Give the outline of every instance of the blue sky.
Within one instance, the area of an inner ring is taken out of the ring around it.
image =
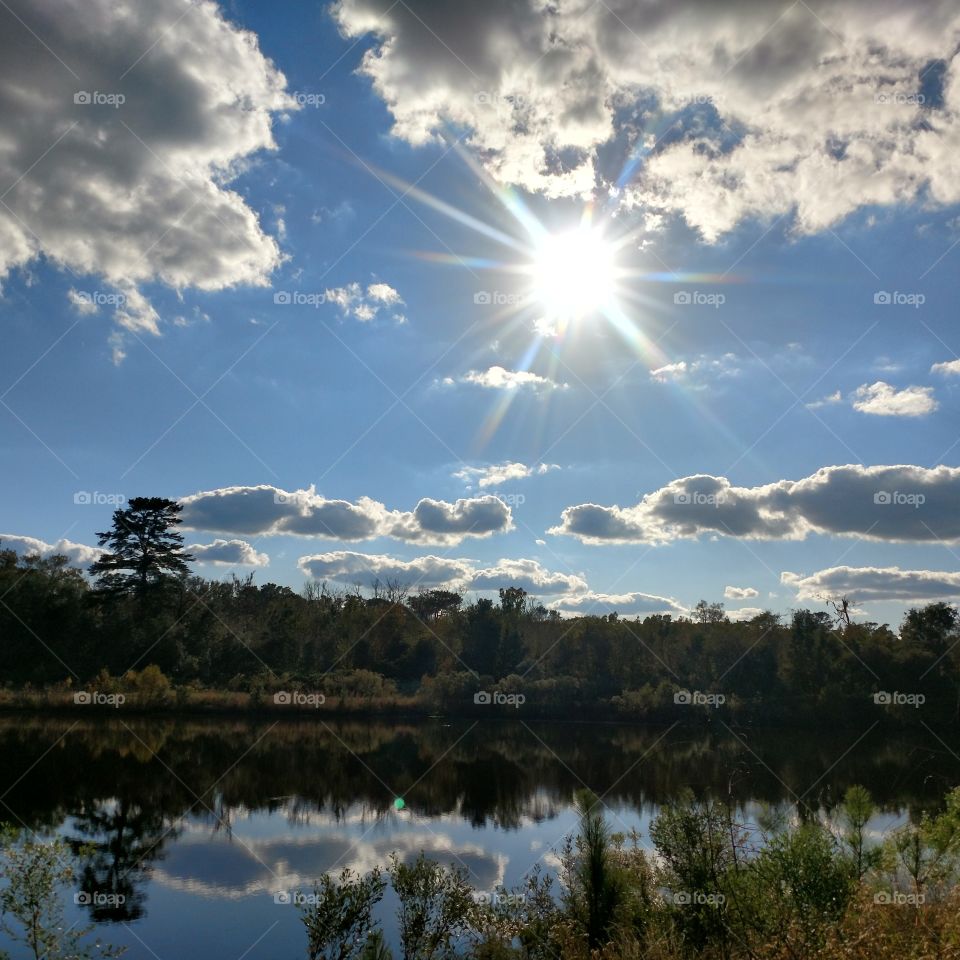
[[[859,4],[762,6],[570,5],[548,15],[523,2],[470,7],[346,0],[334,6],[154,3],[118,24],[104,0],[84,15],[13,4],[0,80],[5,150],[0,165],[4,346],[0,359],[3,542],[20,550],[62,551],[86,564],[118,498],[154,494],[185,499],[186,535],[208,577],[247,572],[298,588],[309,575],[346,587],[385,579],[477,591],[517,582],[564,611],[684,612],[703,596],[741,612],[823,605],[818,596],[853,595],[863,617],[897,624],[906,605],[954,597],[960,584],[956,299],[960,84],[949,38],[958,14]],[[573,257],[558,270],[550,237],[572,237]]]

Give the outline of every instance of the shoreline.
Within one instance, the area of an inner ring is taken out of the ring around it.
[[[635,716],[597,707],[590,708],[576,704],[538,709],[534,706],[443,710],[435,705],[417,703],[415,696],[386,700],[330,697],[323,704],[309,705],[255,701],[251,694],[228,691],[202,691],[184,699],[174,695],[165,700],[137,704],[133,695],[120,704],[71,702],[72,695],[62,691],[0,691],[0,717],[35,716],[118,718],[125,716],[152,719],[220,719],[261,721],[268,720],[358,720],[421,723],[430,720],[449,722],[537,723],[694,729],[727,728],[734,732],[761,728],[817,731],[826,728],[862,728],[863,713],[839,714],[821,718],[783,714],[766,716],[751,710],[703,708],[692,714],[686,710],[668,715]],[[909,717],[905,720],[889,713],[876,717],[873,724],[885,730],[910,731],[925,727],[948,732],[957,731],[957,722],[944,722],[942,718]],[[583,715],[571,718],[573,711],[580,711]]]

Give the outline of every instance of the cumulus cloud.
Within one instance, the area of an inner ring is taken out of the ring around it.
[[[923,601],[943,599],[955,599],[960,589],[960,571],[902,570],[897,567],[860,567],[836,566],[805,575],[786,571],[781,574],[781,582],[797,591],[797,600],[804,600],[843,595],[854,601]]]
[[[850,465],[825,467],[801,480],[782,480],[754,487],[737,487],[723,476],[697,475],[681,478],[645,495],[637,505],[625,507],[585,503],[564,509],[560,524],[547,531],[552,534],[573,536],[586,543],[635,542],[658,543],[713,534],[749,539],[800,540],[812,533],[854,536],[872,540],[914,542],[960,542],[960,468],[942,466],[931,468],[909,465],[873,466]]]
[[[488,495],[475,498],[459,499],[453,503],[425,498],[419,502],[412,513],[394,511],[391,515],[387,531],[389,536],[412,542],[458,544],[465,536],[485,537],[495,533],[506,532],[513,527],[511,509],[504,501],[494,496]]]
[[[515,390],[520,388],[541,389],[551,389],[557,387],[557,383],[549,378],[541,376],[529,371],[514,371],[508,370],[498,365],[494,365],[483,371],[470,370],[463,378],[463,382],[491,389]]]
[[[625,616],[634,616],[660,614],[685,615],[689,611],[674,599],[638,592],[619,594],[609,594],[589,592],[583,595],[565,599],[558,604],[559,612],[571,615],[591,615],[600,616],[615,613]]]
[[[385,555],[364,554],[350,551],[337,551],[301,557],[298,566],[307,575],[317,580],[327,580],[348,585],[369,586],[394,580],[408,586],[430,588],[441,587],[458,590],[494,591],[513,586],[520,587],[532,594],[551,596],[580,593],[587,590],[587,583],[579,576],[552,572],[531,559],[502,559],[490,566],[482,567],[473,560],[425,556],[404,560]]]
[[[751,620],[765,612],[763,608],[753,607],[744,607],[725,611],[727,617],[732,621],[739,622]]]
[[[534,467],[517,462],[508,461],[501,464],[492,464],[481,467],[466,466],[451,475],[455,478],[460,479],[471,485],[475,480],[481,488],[494,487],[510,481],[524,479],[534,475],[542,475],[554,470],[560,469],[559,465],[542,463]]]
[[[324,301],[336,305],[344,316],[351,316],[362,322],[369,322],[375,318],[382,307],[391,307],[404,304],[403,300],[395,289],[386,283],[380,282],[369,284],[365,290],[359,282],[353,282],[341,287],[325,289]],[[393,313],[394,322],[402,323],[406,320],[402,314]]]
[[[946,361],[933,364],[931,368],[931,373],[936,373],[947,376],[955,376],[960,375],[960,359],[956,359],[951,361]]]
[[[758,596],[758,592],[755,588],[749,587],[726,586],[724,590],[724,597],[727,599],[737,599],[735,600],[751,599]]]
[[[588,586],[585,580],[579,576],[548,571],[537,561],[530,559],[501,559],[493,566],[479,569],[474,572],[469,582],[469,589],[480,590],[496,590],[513,586],[521,587],[529,593],[541,595],[574,594],[587,591]]]
[[[0,534],[0,549],[12,550],[22,556],[38,555],[44,558],[59,555],[67,556],[70,566],[85,569],[103,554],[103,549],[61,539],[52,544],[33,537],[8,534]]]
[[[781,9],[758,0],[723,5],[706,0],[546,4],[531,0],[439,5],[428,0],[338,0],[332,10],[344,36],[375,38],[360,67],[393,116],[393,134],[414,145],[430,142],[449,125],[469,131],[468,140],[494,178],[551,196],[586,197],[611,190],[653,219],[677,212],[710,241],[747,219],[790,215],[798,232],[823,230],[858,208],[901,203],[924,197],[942,205],[960,202],[960,80],[955,40],[960,24],[960,10],[948,3],[910,7],[891,0],[848,0],[814,7],[801,3]],[[643,154],[644,161],[628,186],[617,183],[626,153]]]
[[[186,547],[186,552],[194,556],[197,562],[219,566],[253,566],[260,567],[269,565],[269,555],[257,551],[249,542],[239,539],[226,540],[222,539],[216,539],[212,542],[207,544],[193,544]]]
[[[0,179],[7,186],[0,214],[0,278],[42,256],[78,274],[96,276],[123,296],[113,315],[124,330],[158,334],[158,316],[140,292],[139,285],[156,280],[178,290],[191,287],[212,292],[240,284],[262,285],[282,258],[276,240],[265,234],[254,211],[229,184],[257,152],[275,148],[271,126],[275,114],[297,107],[285,92],[285,78],[259,50],[255,36],[226,21],[216,3],[169,0],[125,5],[120,17],[112,0],[90,0],[81,4],[11,0],[0,11]],[[69,297],[80,312],[93,312],[92,304],[79,302],[74,290]]]
[[[884,381],[878,381],[870,385],[864,384],[855,391],[853,399],[853,408],[860,412],[879,416],[918,417],[927,415],[939,407],[933,396],[933,389],[929,387],[911,386],[899,390]]]
[[[494,496],[460,499],[453,503],[424,498],[412,511],[389,510],[383,503],[362,496],[355,502],[326,498],[316,493],[314,486],[289,492],[271,485],[226,487],[202,492],[182,498],[184,524],[187,528],[243,535],[290,535],[347,541],[367,540],[382,536],[412,542],[439,545],[455,545],[467,537],[483,538],[513,529],[511,508]]]

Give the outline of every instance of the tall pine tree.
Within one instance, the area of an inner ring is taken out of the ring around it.
[[[108,550],[90,568],[90,573],[97,578],[98,589],[117,594],[133,594],[143,597],[150,589],[189,572],[187,564],[195,559],[183,551],[183,536],[174,529],[182,522],[179,516],[183,506],[175,501],[157,497],[138,497],[130,500],[126,508],[114,511],[112,530],[98,533],[98,544]]]

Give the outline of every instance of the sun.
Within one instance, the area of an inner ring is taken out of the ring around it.
[[[581,320],[600,312],[614,299],[616,275],[615,249],[596,228],[584,224],[565,232],[546,235],[536,246],[531,268],[533,297],[552,319]]]

